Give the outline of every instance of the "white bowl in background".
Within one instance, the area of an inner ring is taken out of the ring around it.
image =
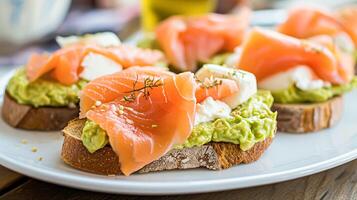
[[[70,6],[71,0],[0,0],[0,43],[5,43],[19,46],[41,38],[57,29],[64,19]]]

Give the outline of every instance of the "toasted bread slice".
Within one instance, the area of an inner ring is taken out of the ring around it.
[[[239,145],[228,143],[219,142],[219,143],[214,142],[198,147],[179,149],[172,150],[159,159],[147,165],[137,172],[142,173],[157,171],[179,169],[188,169],[201,167],[216,170],[228,168],[234,165],[242,163],[248,163],[258,160],[271,143],[273,138],[269,138],[259,143],[255,144],[252,148],[247,151],[242,151]],[[97,174],[112,175],[121,174],[118,157],[109,145],[108,145],[94,153],[89,153],[80,139],[85,120],[76,119],[71,121],[63,131],[65,139],[63,144],[61,156],[64,162],[73,167],[81,170]]]
[[[278,120],[278,131],[296,133],[303,133],[319,131],[319,130],[331,127],[339,121],[342,116],[343,110],[343,100],[342,96],[337,96],[325,102],[320,103],[306,104],[279,104],[275,103],[271,109],[278,112],[277,122]]]
[[[71,120],[77,117],[79,113],[79,108],[59,107],[43,107],[35,108],[29,105],[25,105],[17,103],[7,92],[4,96],[4,99],[2,107],[2,116],[5,122],[6,122],[13,127],[18,128],[29,130],[53,131],[58,130],[62,130],[67,124]]]

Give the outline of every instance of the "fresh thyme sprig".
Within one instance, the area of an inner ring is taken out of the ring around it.
[[[195,80],[200,84],[200,87],[205,88],[207,89],[212,88],[216,86],[222,85],[223,82],[222,79],[219,79],[215,78],[212,76],[209,78],[204,79],[204,81],[200,80],[195,76]]]
[[[130,94],[128,95],[123,96],[123,101],[130,102],[132,102],[136,100],[137,96],[141,93],[146,99],[150,96],[150,92],[153,88],[158,87],[163,85],[161,78],[157,78],[153,76],[149,77],[146,77],[144,80],[144,84],[142,87],[138,88],[137,89],[138,77],[137,75],[136,79],[133,84],[133,88],[131,91],[125,92]]]

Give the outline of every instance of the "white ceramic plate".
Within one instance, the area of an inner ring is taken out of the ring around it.
[[[357,158],[357,125],[356,121],[357,105],[357,90],[345,96],[347,108],[341,121],[335,128],[315,133],[298,135],[292,134],[278,133],[272,145],[256,163],[240,165],[221,171],[212,171],[204,169],[159,172],[140,175],[110,177],[90,174],[76,170],[64,164],[59,157],[63,138],[60,132],[30,132],[13,129],[0,120],[0,164],[13,170],[31,177],[45,181],[71,187],[102,192],[134,194],[177,194],[218,191],[254,186],[288,180],[319,172],[347,162]],[[0,86],[4,86],[11,72],[0,78]],[[32,152],[33,147],[37,148],[38,152]],[[27,140],[28,144],[22,144],[23,140]],[[43,160],[39,161],[40,156]]]

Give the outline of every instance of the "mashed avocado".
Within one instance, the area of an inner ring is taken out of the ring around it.
[[[275,102],[280,103],[310,103],[327,101],[329,99],[335,96],[341,95],[355,88],[357,88],[357,77],[354,77],[354,78],[350,83],[336,86],[323,87],[323,88],[311,90],[302,90],[298,88],[294,85],[291,86],[287,89],[279,91],[273,92],[272,92]]]
[[[232,53],[220,53],[222,54],[218,54],[212,57],[207,63],[210,64],[215,64],[223,66],[226,64],[226,59],[227,61],[228,57],[232,55]]]
[[[68,86],[63,85],[59,83],[41,78],[33,82],[29,82],[26,76],[25,69],[23,68],[18,70],[15,74],[10,80],[7,86],[6,90],[12,98],[16,100],[17,103],[30,105],[35,107],[44,106],[66,106],[80,102],[78,96],[79,91],[83,88],[87,81],[81,80],[75,84]]]
[[[147,33],[144,37],[137,42],[137,47],[147,49],[152,49],[161,50],[160,46],[157,41],[155,37],[155,34],[153,33]]]
[[[93,153],[99,149],[103,148],[108,142],[108,137],[105,131],[99,127],[99,125],[92,121],[88,120],[87,120],[83,129],[83,133],[81,137],[83,144],[87,149],[90,153]]]
[[[277,114],[271,111],[270,108],[273,102],[273,98],[269,92],[265,91],[259,91],[258,93],[232,111],[232,118],[222,119],[218,119],[211,122],[202,123],[195,126],[188,140],[183,144],[175,147],[178,148],[200,146],[212,141],[217,142],[227,142],[236,144],[240,144],[241,150],[248,150],[256,143],[264,140],[265,138],[274,136],[276,125],[276,118]],[[108,138],[104,137],[105,131],[92,121],[87,121],[82,132],[82,140],[84,145],[90,152],[94,152],[104,146],[108,143]]]
[[[187,147],[200,146],[211,141],[218,142],[227,142],[236,144],[240,144],[240,148],[245,151],[251,148],[256,143],[264,140],[265,138],[274,136],[276,125],[276,118],[277,114],[271,111],[270,108],[273,102],[273,98],[269,92],[265,91],[259,91],[258,93],[232,111],[233,118],[221,119],[217,119],[212,122],[201,123],[195,126],[188,140],[182,145],[178,146],[178,148]]]

